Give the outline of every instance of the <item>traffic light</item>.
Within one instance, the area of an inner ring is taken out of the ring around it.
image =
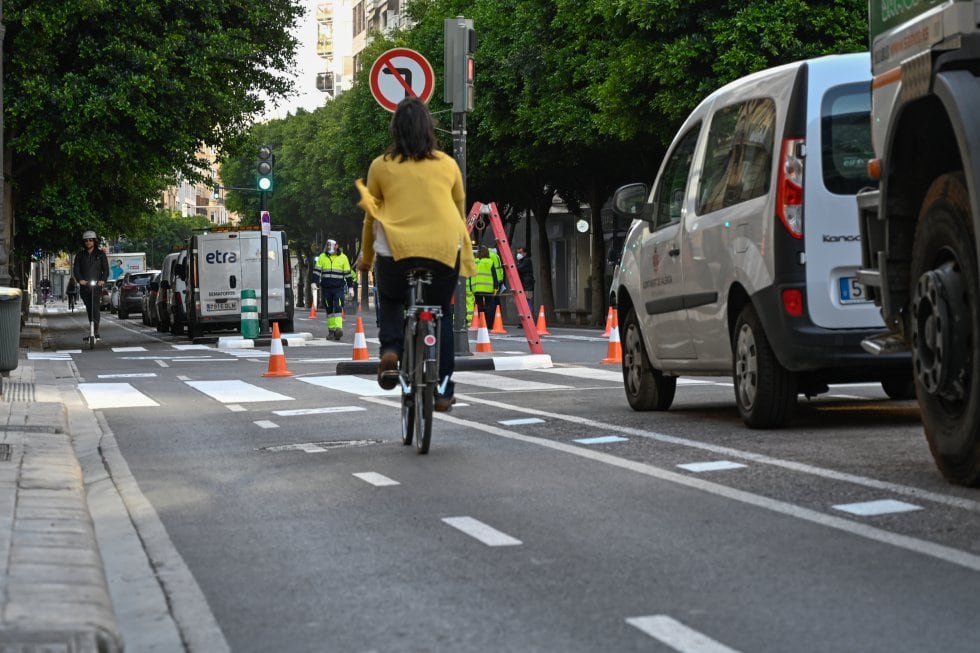
[[[275,159],[270,146],[262,146],[259,151],[256,167],[257,175],[257,186],[260,191],[268,191],[272,190],[273,184],[273,170]]]
[[[444,101],[452,104],[452,111],[456,113],[471,112],[474,107],[474,82],[475,66],[473,56],[476,50],[477,40],[472,20],[461,17],[444,19]]]

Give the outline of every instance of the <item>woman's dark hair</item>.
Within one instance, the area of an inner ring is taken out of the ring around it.
[[[435,158],[435,153],[439,149],[435,134],[434,120],[426,104],[416,97],[407,97],[398,104],[391,120],[389,128],[391,143],[385,151],[385,156],[395,158],[399,161],[431,159]]]

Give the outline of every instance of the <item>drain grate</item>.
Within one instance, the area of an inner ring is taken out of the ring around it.
[[[267,452],[302,451],[309,453],[324,452],[333,449],[361,447],[379,444],[383,444],[386,441],[382,440],[367,439],[369,440],[348,440],[302,443],[273,446],[259,448],[258,451]]]
[[[33,383],[20,381],[14,382],[4,381],[2,385],[2,396],[5,401],[12,402],[33,402],[35,399],[35,388]]]
[[[7,443],[0,443],[0,462],[9,462],[11,458],[11,445]]]

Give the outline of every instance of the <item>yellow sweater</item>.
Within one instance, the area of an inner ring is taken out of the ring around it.
[[[380,221],[395,261],[412,257],[431,258],[452,267],[460,256],[460,275],[471,278],[476,271],[468,232],[465,225],[464,192],[460,170],[455,160],[439,150],[435,159],[398,161],[394,158],[376,157],[369,168],[367,186],[360,180],[355,181],[361,196],[359,204],[365,211],[362,235],[362,257],[365,264],[372,265],[374,258],[374,220]]]

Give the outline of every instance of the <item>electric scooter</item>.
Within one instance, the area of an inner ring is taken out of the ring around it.
[[[102,298],[97,294],[100,290],[97,280],[90,280],[88,283],[91,292],[90,317],[90,329],[89,336],[86,338],[89,344],[90,350],[94,350],[96,342],[99,339],[96,334],[94,317],[97,310],[99,310],[99,302]]]

